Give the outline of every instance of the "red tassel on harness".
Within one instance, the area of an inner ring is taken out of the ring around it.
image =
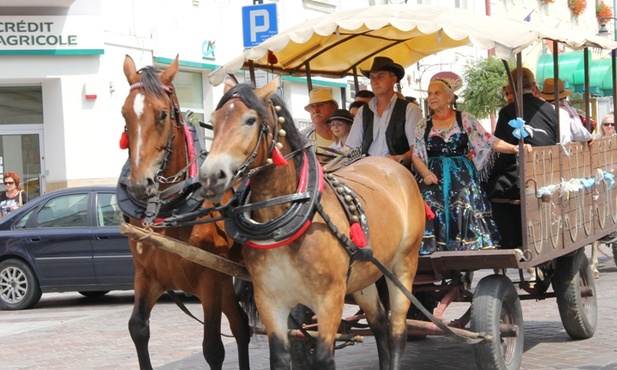
[[[431,209],[429,205],[425,202],[424,204],[425,208],[426,220],[432,220],[435,218],[435,214],[434,213]]]
[[[277,147],[276,146],[272,152],[272,160],[274,165],[279,166],[283,166],[288,164],[288,162],[281,153]]]
[[[126,131],[123,131],[120,138],[119,145],[120,149],[128,149],[129,145],[129,141],[128,136]]]
[[[367,241],[363,230],[359,223],[353,223],[350,228],[350,238],[353,243],[359,248],[363,248],[367,246]]]

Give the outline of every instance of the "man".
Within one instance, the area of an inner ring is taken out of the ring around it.
[[[360,108],[356,115],[346,144],[351,148],[361,147],[363,154],[372,155],[386,156],[408,167],[411,167],[411,157],[415,136],[416,125],[422,118],[422,113],[418,106],[411,104],[403,99],[399,99],[395,93],[394,86],[403,78],[405,71],[402,66],[393,62],[389,57],[375,57],[370,71],[362,70],[363,75],[370,79],[371,89],[375,95],[368,104]]]
[[[335,138],[327,122],[330,118],[332,114],[338,107],[338,103],[333,98],[331,92],[327,89],[313,89],[309,95],[309,102],[304,109],[310,113],[311,119],[313,126],[304,132],[311,141],[312,139],[317,147],[328,147],[335,142]],[[322,151],[317,148],[318,153]]]
[[[355,98],[354,101],[362,102],[367,103],[374,97],[374,93],[372,91],[368,90],[360,90],[355,94]]]
[[[527,68],[522,68],[522,95],[523,117],[529,135],[523,140],[533,146],[555,145],[558,141],[557,136],[557,115],[552,105],[538,97],[539,93],[533,73]],[[490,199],[503,199],[516,200],[520,199],[520,187],[518,175],[517,155],[498,153],[495,163],[485,188]],[[493,216],[501,235],[503,248],[519,248],[522,244],[522,229],[520,221],[520,204],[492,202]],[[520,140],[513,135],[514,128],[507,123],[518,117],[516,105],[513,101],[500,110],[494,135],[498,138],[512,144],[517,145]],[[518,70],[513,70],[512,74],[513,80],[517,80]]]

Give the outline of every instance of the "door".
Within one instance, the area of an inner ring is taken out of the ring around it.
[[[43,181],[43,167],[44,158],[42,155],[42,134],[39,130],[25,129],[13,132],[5,130],[0,129],[0,173],[11,172],[15,172],[21,177],[20,184],[21,188],[27,192],[30,199],[35,198],[45,192]]]

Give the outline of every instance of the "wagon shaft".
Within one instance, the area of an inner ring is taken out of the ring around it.
[[[129,238],[141,241],[153,246],[167,251],[176,254],[193,262],[223,273],[239,278],[246,281],[251,281],[250,275],[244,266],[235,262],[229,260],[187,244],[176,239],[159,235],[134,226],[124,222],[120,227],[120,232]]]

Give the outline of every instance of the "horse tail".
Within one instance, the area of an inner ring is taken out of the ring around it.
[[[263,326],[259,313],[256,306],[254,298],[254,293],[253,284],[254,283],[239,279],[234,279],[234,289],[239,302],[241,307],[245,311],[249,318],[250,325],[254,327],[258,326]]]

